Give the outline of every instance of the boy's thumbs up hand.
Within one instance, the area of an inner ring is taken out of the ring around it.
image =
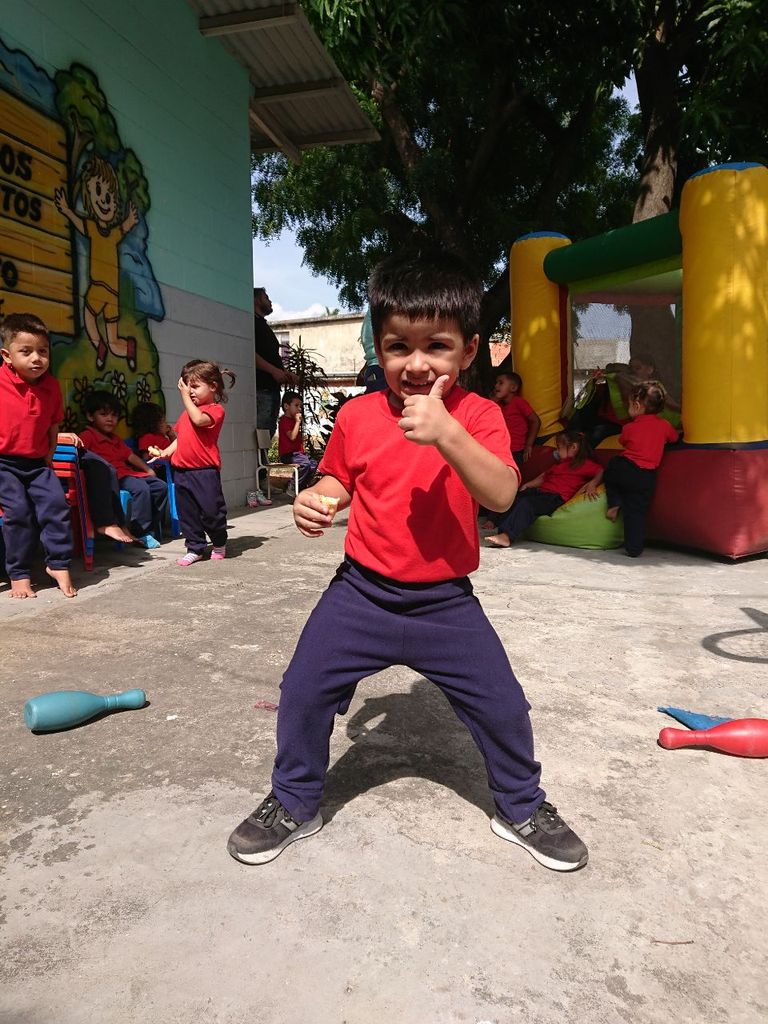
[[[434,382],[428,395],[410,395],[404,400],[403,414],[398,424],[407,440],[424,445],[434,445],[439,441],[446,428],[454,421],[445,408],[443,397],[449,379],[449,375],[441,375]]]

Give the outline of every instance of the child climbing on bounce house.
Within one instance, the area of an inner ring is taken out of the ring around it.
[[[486,538],[486,543],[493,547],[506,548],[527,529],[540,515],[550,515],[578,493],[583,493],[591,500],[595,500],[597,488],[603,479],[603,468],[589,457],[590,450],[584,434],[577,431],[567,430],[556,435],[556,462],[540,475],[522,485],[514,502],[509,510],[498,517],[498,533]]]

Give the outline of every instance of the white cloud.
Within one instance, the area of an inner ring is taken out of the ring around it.
[[[282,320],[308,318],[323,316],[326,314],[326,306],[320,303],[315,302],[303,310],[287,310],[277,302],[273,302],[273,313],[266,319],[271,320]]]

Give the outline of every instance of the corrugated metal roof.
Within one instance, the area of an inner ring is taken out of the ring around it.
[[[199,17],[201,33],[223,44],[249,72],[252,85],[252,95],[249,113],[253,153],[281,150],[294,161],[299,161],[301,150],[318,145],[334,145],[378,140],[379,135],[359,105],[351,90],[311,27],[299,3],[291,0],[187,0]]]

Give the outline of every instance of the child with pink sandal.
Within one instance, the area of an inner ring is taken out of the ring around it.
[[[176,440],[164,449],[150,445],[149,454],[155,458],[170,458],[174,471],[177,511],[187,550],[186,554],[177,560],[177,565],[187,567],[203,559],[206,548],[206,533],[212,541],[211,561],[226,558],[227,510],[221,487],[221,458],[218,442],[225,414],[221,404],[227,401],[223,373],[230,378],[230,388],[235,384],[235,375],[227,369],[222,370],[216,363],[197,359],[189,362],[183,367],[178,384],[185,410],[175,426]]]

